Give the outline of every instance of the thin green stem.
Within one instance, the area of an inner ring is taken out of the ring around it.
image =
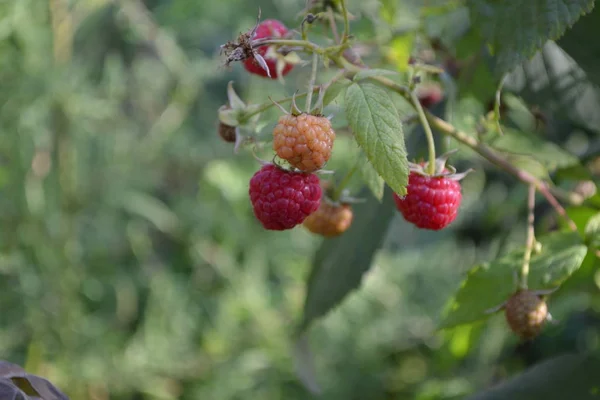
[[[307,41],[308,39],[306,25],[306,20],[305,18],[302,22],[301,27],[301,36],[303,41]]]
[[[311,42],[307,40],[302,40],[280,39],[261,39],[253,42],[252,46],[255,48],[266,45],[270,44],[282,46],[299,47],[319,53],[323,53],[324,49],[316,44]]]
[[[494,111],[494,120],[497,130],[498,128],[498,133],[503,134],[503,131],[500,122],[501,117],[500,113],[501,105],[501,95],[502,89],[507,78],[508,74],[505,74],[501,80],[499,84],[495,94]]]
[[[522,289],[527,289],[528,283],[527,284],[528,279],[529,269],[532,251],[535,240],[535,233],[534,224],[535,218],[534,214],[536,189],[534,185],[530,185],[528,192],[528,212],[527,227],[526,246],[523,263],[521,270],[519,287]]]
[[[358,169],[358,163],[356,163],[346,174],[342,179],[341,181],[336,187],[334,191],[331,196],[332,201],[338,201],[340,198],[344,189],[350,182],[354,175]]]
[[[346,0],[341,0],[340,2],[341,4],[344,22],[344,32],[343,34],[341,43],[344,44],[347,42],[349,35],[350,30],[349,26],[349,22],[348,11],[346,5]]]
[[[311,75],[308,88],[306,100],[306,112],[310,112],[312,100],[312,96],[316,79],[318,63],[318,55],[315,51],[313,54]]]
[[[435,149],[435,145],[432,131],[422,106],[419,100],[414,92],[411,92],[410,95],[412,103],[418,114],[420,122],[423,127],[427,139],[428,147],[428,154],[429,160],[427,172],[431,175],[435,174],[436,158]]]
[[[329,6],[327,8],[327,14],[334,39],[337,44],[341,43],[335,19],[335,17],[333,9]]]
[[[240,122],[244,122],[252,117],[265,111],[276,105],[272,102],[274,101],[270,101],[254,107],[252,105],[244,115]],[[327,83],[323,85],[317,86],[312,86],[312,93],[318,92],[321,86],[327,88],[335,82],[343,77],[344,73],[342,71],[337,74]],[[275,102],[280,104],[290,102],[295,98],[293,96],[277,100]],[[296,99],[302,98],[308,95],[308,93],[301,93],[294,95]]]

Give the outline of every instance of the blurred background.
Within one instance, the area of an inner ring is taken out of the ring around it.
[[[267,232],[253,219],[246,185],[259,166],[248,151],[234,156],[232,146],[217,135],[217,109],[226,102],[226,86],[230,80],[243,99],[254,104],[284,97],[306,86],[307,68],[296,68],[283,84],[247,74],[239,64],[224,68],[218,47],[253,27],[260,6],[263,19],[278,18],[291,27],[298,27],[305,0],[132,0],[2,0],[0,10],[0,358],[22,365],[30,372],[47,377],[73,399],[81,400],[130,399],[306,399],[312,396],[296,377],[291,336],[301,314],[312,257],[322,240],[301,228],[283,232]],[[311,329],[309,339],[324,399],[460,399],[505,378],[535,362],[566,350],[598,348],[599,303],[596,258],[592,256],[550,303],[552,314],[562,323],[548,327],[540,338],[524,346],[508,332],[501,315],[447,332],[436,332],[438,317],[470,267],[524,243],[526,189],[466,151],[456,158],[457,166],[477,169],[464,182],[464,202],[460,216],[451,229],[435,234],[416,231],[396,215],[364,285]],[[544,127],[548,138],[579,156],[587,156],[598,136],[590,115],[600,116],[594,83],[573,77],[577,69],[554,44],[513,80],[512,89],[544,110],[565,110]],[[350,0],[350,11],[361,18],[352,24],[357,38],[371,41],[366,58],[391,69],[410,54],[401,33],[416,28],[447,39],[464,34],[464,12],[434,13],[425,21],[420,20],[418,1]],[[357,148],[342,131],[329,168],[342,171],[353,163]],[[474,110],[482,113],[489,99],[475,96],[450,111],[459,125]],[[406,132],[410,154],[422,154],[422,135]],[[275,109],[262,115],[259,133],[267,134],[279,112]],[[542,229],[555,226],[550,209],[538,208]],[[574,101],[565,92],[574,88],[590,92]],[[561,72],[549,74],[542,61],[562,66]],[[593,211],[578,210],[574,218],[588,218]],[[335,123],[344,126],[343,113]]]

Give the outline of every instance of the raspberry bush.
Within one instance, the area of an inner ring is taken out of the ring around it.
[[[600,139],[599,8],[595,0],[223,0],[4,0],[0,2],[0,274],[0,350],[0,398],[97,400],[200,399],[230,400],[385,399],[450,400],[599,398],[600,255]]]
[[[317,252],[310,277],[299,332],[304,332],[317,319],[342,302],[348,293],[359,286],[362,275],[370,269],[374,253],[381,244],[381,235],[370,246],[367,257],[351,257],[365,251],[356,235],[371,236],[369,224],[352,223],[354,216],[347,202],[362,202],[371,197],[378,205],[376,207],[387,208],[391,200],[396,209],[395,219],[412,225],[415,231],[429,231],[432,236],[458,229],[470,216],[464,214],[465,199],[473,203],[473,194],[463,189],[469,187],[469,172],[479,173],[471,155],[475,154],[522,183],[528,195],[522,202],[526,215],[522,218],[524,238],[513,252],[500,252],[497,259],[472,269],[457,292],[449,301],[439,325],[449,330],[483,320],[504,309],[507,327],[523,340],[536,339],[549,314],[546,304],[539,293],[551,294],[580,267],[588,253],[587,236],[581,234],[581,226],[571,219],[563,204],[579,204],[583,199],[575,193],[561,188],[549,177],[560,168],[572,168],[579,161],[566,150],[545,141],[539,136],[521,132],[519,125],[509,121],[511,112],[528,111],[538,127],[541,120],[526,102],[514,96],[511,107],[504,99],[511,96],[504,87],[514,67],[533,55],[531,47],[539,48],[546,21],[541,20],[524,42],[502,40],[508,34],[499,24],[496,30],[486,28],[497,21],[484,14],[485,1],[474,1],[468,11],[489,24],[481,32],[485,43],[496,46],[498,64],[479,79],[489,80],[475,93],[462,79],[466,75],[484,75],[484,70],[470,71],[467,63],[452,53],[452,39],[421,37],[425,43],[410,42],[402,54],[389,52],[391,63],[372,66],[376,59],[350,32],[355,18],[346,1],[309,1],[297,26],[286,30],[281,22],[268,20],[224,46],[227,62],[241,61],[250,73],[281,78],[293,70],[283,66],[283,58],[292,52],[299,57],[294,71],[302,71],[307,87],[296,87],[296,95],[276,101],[271,98],[262,105],[243,105],[233,112],[228,109],[219,114],[222,122],[230,121],[251,138],[246,147],[256,152],[262,149],[261,142],[272,142],[273,157],[278,166],[265,167],[250,180],[250,196],[256,216],[266,229],[290,229],[302,223],[307,230],[324,237],[323,247]],[[313,198],[309,207],[300,205],[307,197],[285,177],[290,174],[320,175],[327,185],[319,205]],[[335,142],[343,130],[358,149],[353,166],[329,169],[331,163],[336,166]],[[438,111],[450,102],[460,109],[467,106],[468,99],[482,99],[489,106],[478,115],[456,113],[461,119],[454,124]],[[257,135],[248,122],[275,105],[285,114],[274,121],[275,127],[264,135]],[[538,199],[555,212],[557,227],[546,233],[536,223]],[[583,0],[573,5],[574,14],[558,18],[561,32],[589,9]],[[499,15],[525,18],[531,10],[497,5]],[[413,127],[412,136],[417,135],[425,150],[408,146],[407,127]],[[334,276],[351,272],[350,277],[334,284]],[[278,55],[278,73],[273,73],[273,59],[268,57]],[[277,177],[261,178],[265,168]],[[301,110],[296,101],[304,97],[307,105]],[[317,40],[317,31],[326,33],[326,40]],[[303,213],[289,214],[290,206]],[[280,103],[292,102],[290,111]],[[256,62],[257,54],[264,57],[265,62]],[[388,230],[389,221],[377,229]],[[307,378],[316,386],[316,376]],[[457,101],[456,82],[460,90]]]

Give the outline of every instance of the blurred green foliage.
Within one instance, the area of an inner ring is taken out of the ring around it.
[[[6,0],[0,3],[0,296],[0,357],[24,366],[27,371],[48,378],[73,399],[304,399],[312,397],[297,376],[293,334],[301,316],[311,260],[321,241],[302,229],[266,233],[253,219],[247,196],[247,182],[258,166],[250,153],[235,154],[216,134],[217,109],[226,102],[226,85],[231,79],[244,100],[255,103],[286,96],[307,83],[306,69],[292,73],[284,85],[244,74],[239,65],[224,68],[218,47],[253,26],[260,6],[263,18],[276,18],[297,27],[304,0],[155,0],[114,2],[101,0]],[[598,349],[599,298],[596,257],[590,252],[582,268],[551,301],[552,314],[560,321],[533,344],[520,345],[497,315],[490,320],[438,333],[435,328],[446,301],[456,290],[468,268],[514,249],[523,240],[526,190],[465,150],[457,159],[477,169],[464,184],[465,201],[460,218],[452,228],[440,234],[417,232],[395,215],[386,238],[360,288],[312,328],[308,337],[324,399],[461,399],[534,363],[566,350]],[[386,59],[369,52],[365,58],[398,70],[406,42],[401,29],[414,28],[418,1],[349,1],[352,14],[362,17],[352,24],[356,37],[389,55]],[[591,95],[565,106],[549,125],[546,137],[580,157],[597,142],[597,130],[579,117],[582,110],[598,110],[598,98]],[[532,61],[510,88],[546,110],[555,110],[568,94],[560,73],[532,86],[532,76],[542,80],[540,62],[566,64],[549,43],[541,57]],[[450,10],[450,17],[432,12],[419,29],[450,40],[456,49],[466,40],[454,19],[465,15]],[[341,133],[330,168],[342,170],[352,164],[358,149]],[[468,101],[481,110],[488,99],[461,98],[449,112],[454,121],[469,123]],[[410,154],[422,154],[423,144],[413,132],[406,132]],[[278,111],[263,114],[261,136],[267,133]],[[540,208],[541,225],[555,226],[551,211]],[[554,86],[563,91],[550,99],[544,91]],[[588,81],[576,83],[597,94]],[[394,38],[397,46],[391,50],[383,45]]]

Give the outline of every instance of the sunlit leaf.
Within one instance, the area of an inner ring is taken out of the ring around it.
[[[596,247],[596,248],[600,246],[600,213],[597,213],[589,219],[585,227],[585,232],[586,238],[591,246]]]
[[[323,106],[327,105],[336,100],[339,95],[343,93],[352,82],[347,79],[343,79],[335,82],[328,87],[325,92],[323,99]]]
[[[441,323],[441,328],[448,328],[476,321],[488,317],[487,311],[502,304],[516,288],[515,278],[523,263],[524,248],[510,253],[494,261],[477,266],[472,269],[456,294],[447,307],[446,312]],[[587,252],[587,248],[577,233],[568,233],[556,232],[539,239],[542,245],[541,253],[532,255],[528,280],[529,288],[534,290],[556,288],[574,272],[579,268]]]

